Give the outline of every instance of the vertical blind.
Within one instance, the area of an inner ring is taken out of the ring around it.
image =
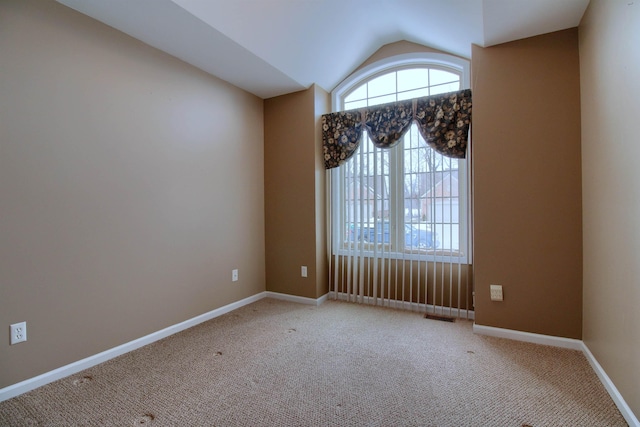
[[[350,153],[341,156],[327,176],[329,192],[329,236],[331,297],[350,301],[417,310],[445,316],[473,318],[472,298],[470,210],[468,193],[470,186],[466,160],[462,159],[467,148],[468,127],[470,122],[470,91],[464,91],[461,97],[441,96],[434,102],[426,101],[426,105],[434,105],[444,98],[450,103],[448,126],[454,131],[441,127],[442,140],[434,142],[433,133],[426,133],[431,143],[424,137],[424,127],[415,122],[417,101],[411,101],[413,110],[403,130],[386,139],[380,133],[381,126],[372,130],[367,119],[375,115],[365,111],[350,115],[350,124],[360,123],[360,129],[348,129],[346,124],[326,126],[331,117],[324,118],[325,147],[331,136],[349,146]],[[434,108],[432,126],[443,114]],[[464,100],[464,108],[456,104],[460,98]],[[368,136],[377,131],[375,142]],[[458,140],[464,142],[464,149],[457,145]],[[447,149],[435,150],[444,145]]]

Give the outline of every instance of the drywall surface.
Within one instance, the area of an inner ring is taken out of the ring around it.
[[[640,251],[640,169],[638,165],[640,153],[638,120],[640,116],[640,47],[640,2],[592,0],[579,27],[582,128],[583,233],[584,237],[584,283],[583,340],[611,379],[636,416],[640,418],[640,293],[638,255]]]
[[[325,177],[320,125],[321,115],[329,111],[329,94],[314,84],[309,89],[264,100],[265,134],[265,207],[266,275],[267,291],[282,293],[311,298],[319,298],[328,291],[327,260],[326,250]],[[307,266],[307,278],[301,275],[301,266]]]
[[[315,144],[315,210],[316,242],[316,296],[320,297],[328,293],[329,289],[329,276],[328,278],[329,265],[327,249],[327,235],[328,231],[327,222],[327,173],[324,163],[324,153],[322,139],[322,115],[330,112],[331,99],[330,94],[318,86],[314,84],[314,96]]]
[[[265,174],[266,276],[267,290],[316,299],[316,210],[315,155],[314,92],[313,88],[265,100]],[[307,266],[307,277],[301,277],[301,266]]]
[[[474,46],[472,56],[473,121],[472,138],[474,224],[474,271],[476,324],[556,336],[580,339],[582,324],[582,263],[580,105],[578,33],[576,28],[486,48]],[[504,292],[504,302],[490,301],[489,284],[502,284]]]
[[[263,104],[262,100],[53,1],[24,1],[0,2],[0,270],[0,331],[0,387],[10,385],[100,352],[265,290],[264,256],[263,131]],[[28,341],[11,347],[8,338],[9,323],[27,321]],[[239,282],[231,282],[231,269],[239,269]]]

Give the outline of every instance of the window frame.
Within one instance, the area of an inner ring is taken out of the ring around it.
[[[470,88],[470,65],[469,61],[462,58],[450,55],[432,52],[421,52],[417,53],[412,53],[396,55],[382,59],[357,70],[339,84],[332,92],[332,103],[333,111],[341,111],[342,107],[342,101],[352,90],[368,81],[388,72],[399,70],[404,68],[421,67],[441,68],[446,71],[450,71],[460,74],[460,90],[466,89]]]
[[[357,70],[337,86],[331,93],[333,111],[343,111],[344,99],[355,90],[370,81],[380,76],[391,72],[414,68],[429,68],[452,72],[460,76],[460,90],[470,88],[470,65],[468,60],[450,55],[433,52],[421,52],[396,55],[382,59]],[[467,198],[461,195],[470,193],[467,188],[470,184],[468,177],[470,166],[469,154],[465,159],[459,159],[459,169],[458,176],[460,188],[459,206],[459,225],[466,222],[467,226],[460,228],[460,243],[465,244],[467,248],[463,256],[443,255],[430,255],[428,259],[438,262],[453,262],[465,264],[472,264],[472,252],[470,242],[471,237],[470,194]],[[331,172],[331,181],[340,185],[332,184],[333,192],[331,203],[332,207],[331,211],[332,221],[335,225],[332,237],[333,245],[331,249],[333,254],[344,255],[351,253],[348,249],[342,247],[345,241],[341,234],[343,218],[339,210],[345,199],[345,191],[341,174],[341,168],[334,168]],[[399,205],[392,210],[390,221],[390,227],[396,240],[396,249],[392,251],[384,250],[392,258],[411,260],[424,259],[424,255],[413,253],[400,249],[400,234],[395,231],[398,225],[405,227],[405,222],[397,220]],[[392,188],[396,188],[397,193],[401,181],[399,173],[390,173],[389,177]],[[390,150],[391,163],[398,165],[397,157],[399,149],[404,149],[403,144]],[[365,256],[375,256],[374,250],[364,247],[358,252]],[[394,204],[398,204],[401,198],[395,197]]]

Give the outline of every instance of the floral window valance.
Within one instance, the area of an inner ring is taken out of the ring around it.
[[[467,89],[460,91],[403,101],[353,110],[322,115],[324,157],[326,169],[334,168],[346,162],[355,152],[359,145],[365,127],[374,145],[380,148],[390,148],[396,145],[414,121],[417,123],[419,131],[429,146],[442,155],[453,158],[465,158],[472,111],[471,90]]]

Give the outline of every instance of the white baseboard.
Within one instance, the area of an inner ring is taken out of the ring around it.
[[[579,340],[518,331],[474,324],[473,329],[474,333],[491,336],[533,343],[577,350],[582,351],[607,391],[625,419],[630,427],[640,427],[640,423],[609,377],[590,351],[584,342]]]
[[[640,422],[634,414],[602,367],[598,362],[584,342],[582,342],[582,351],[607,391],[629,425],[631,427],[640,427]]]
[[[316,299],[265,291],[254,295],[203,314],[129,342],[86,358],[12,385],[0,389],[0,402],[27,392],[57,380],[74,374],[159,340],[239,308],[267,297],[275,299],[284,300],[304,304],[319,305],[326,301],[328,294]]]
[[[582,346],[583,344],[581,340],[559,337],[532,333],[513,330],[481,325],[473,324],[473,332],[480,335],[484,335],[510,339],[520,341],[571,349],[578,350],[582,350]]]
[[[266,297],[281,300],[303,304],[319,306],[320,305],[327,300],[328,294],[326,294],[316,299],[286,294],[276,292],[266,291]]]
[[[179,332],[224,314],[267,297],[275,299],[304,304],[319,306],[327,300],[330,294],[326,294],[316,299],[266,291],[219,308],[140,338],[78,361],[10,386],[0,389],[0,402],[27,392],[57,380],[71,375]],[[630,427],[640,427],[640,423],[615,386],[583,341],[579,340],[531,333],[473,324],[473,331],[478,334],[510,339],[577,350],[582,351],[617,406]],[[342,295],[338,294],[338,299],[344,299]]]
[[[89,368],[101,363],[159,340],[239,308],[267,297],[267,292],[263,292],[219,308],[174,325],[105,351],[26,380],[0,389],[0,402],[27,392],[39,387]]]

